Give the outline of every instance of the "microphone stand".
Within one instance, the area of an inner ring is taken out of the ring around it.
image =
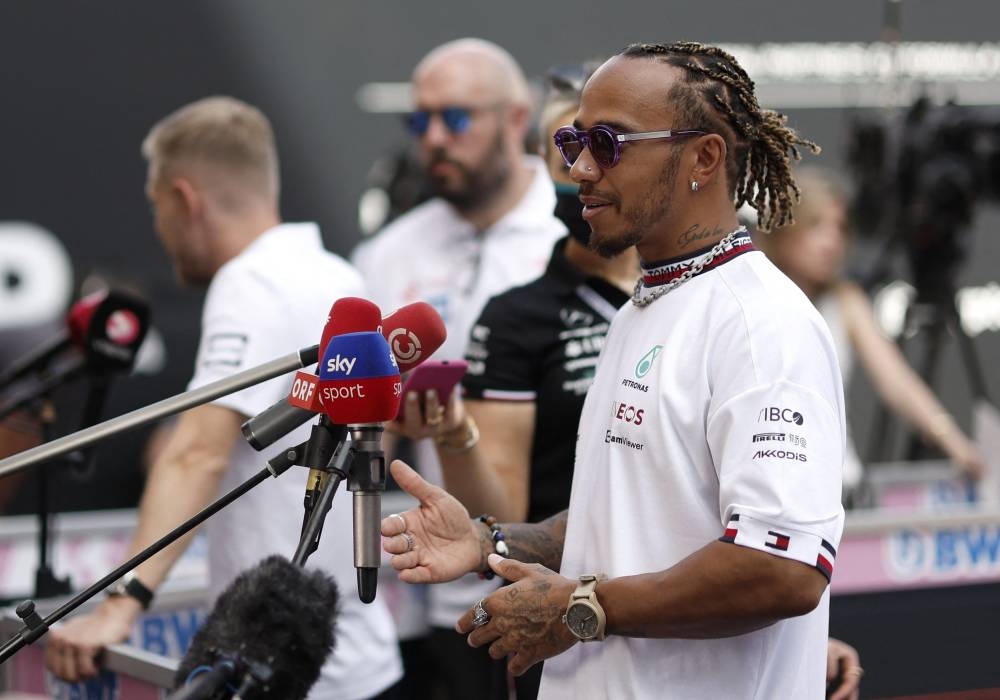
[[[37,485],[37,508],[38,530],[37,540],[38,552],[38,566],[36,570],[34,594],[36,598],[47,598],[69,594],[73,590],[68,576],[61,579],[56,576],[49,563],[49,532],[51,524],[48,489],[48,472],[43,471],[38,474]],[[56,416],[55,408],[50,399],[43,397],[38,415],[42,428],[43,441],[48,441],[51,437]]]
[[[268,461],[261,471],[143,550],[44,618],[35,611],[35,601],[27,600],[17,606],[16,613],[25,623],[24,627],[20,630],[0,648],[0,664],[5,662],[22,648],[38,639],[55,623],[119,579],[126,573],[162,550],[269,477],[277,477],[292,466],[301,463],[307,448],[307,442],[290,448]]]
[[[47,598],[66,595],[73,592],[69,577],[58,578],[49,563],[49,546],[52,510],[49,494],[49,473],[44,470],[38,473],[38,488],[37,511],[39,527],[38,532],[38,567],[36,571],[34,597]],[[91,375],[82,418],[82,427],[88,427],[97,423],[104,406],[112,376],[105,370]],[[51,440],[56,416],[54,404],[45,396],[38,412],[43,432],[43,443]],[[95,454],[92,450],[69,453],[63,461],[72,469],[77,470],[82,475],[92,471]]]
[[[303,567],[311,554],[317,550],[326,516],[332,506],[332,500],[341,482],[349,476],[344,469],[345,465],[354,454],[354,448],[346,441],[347,427],[333,424],[325,417],[318,427],[322,428],[324,421],[330,426],[342,432],[344,436],[324,469],[325,477],[307,493],[304,506],[306,510],[302,532],[298,546],[291,560],[293,564]]]

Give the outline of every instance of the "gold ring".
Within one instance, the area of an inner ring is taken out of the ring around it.
[[[864,675],[864,669],[859,666],[855,666],[847,669],[844,672],[845,675],[849,675],[848,674],[856,676],[859,678]]]
[[[403,515],[399,513],[393,513],[388,517],[393,518],[398,518],[402,524],[404,533],[408,529],[408,525]]]

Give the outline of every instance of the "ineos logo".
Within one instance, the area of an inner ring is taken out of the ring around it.
[[[644,409],[634,407],[625,403],[621,403],[613,402],[613,415],[618,419],[638,426],[642,424],[644,415]]]
[[[403,328],[397,328],[390,333],[388,337],[388,341],[393,354],[398,361],[409,363],[419,360],[422,355],[422,346],[419,339],[414,333]]]
[[[121,309],[115,311],[109,315],[105,325],[105,331],[108,339],[116,344],[124,346],[134,342],[139,335],[140,325],[138,317],[131,311],[126,309]]]

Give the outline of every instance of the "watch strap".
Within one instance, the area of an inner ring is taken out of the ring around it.
[[[144,610],[149,608],[153,599],[154,595],[153,591],[143,584],[137,577],[134,571],[130,571],[108,589],[107,594],[110,596],[129,596],[137,600],[141,605]]]
[[[587,601],[588,606],[597,611],[599,620],[599,627],[595,636],[586,638],[578,637],[582,642],[593,641],[602,641],[606,636],[606,614],[596,595],[596,587],[598,583],[607,579],[606,574],[587,574],[579,577],[579,584],[571,595],[567,609],[567,614],[572,606],[580,601]],[[562,619],[566,622],[566,614]]]

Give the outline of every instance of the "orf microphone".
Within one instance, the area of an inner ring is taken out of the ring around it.
[[[177,669],[177,686],[188,682],[171,696],[171,700],[189,700],[232,696],[232,690],[225,690],[226,683],[241,690],[240,697],[280,700],[300,700],[306,698],[334,644],[333,626],[338,598],[336,583],[319,570],[305,570],[274,554],[242,574],[221,594]],[[192,673],[204,666],[205,672]]]
[[[385,460],[381,445],[382,422],[394,419],[400,404],[402,389],[398,367],[387,342],[380,334],[368,332],[342,335],[331,338],[319,367],[319,395],[325,414],[333,423],[348,425],[352,436],[353,459],[348,478],[348,489],[353,492],[354,532],[354,549],[359,598],[366,603],[374,601],[377,585],[377,573],[380,562],[380,546],[381,494],[385,488]]]
[[[401,372],[407,372],[421,363],[440,347],[446,338],[447,334],[443,321],[437,311],[427,302],[414,302],[398,309],[382,319],[382,332],[389,344]]]
[[[311,419],[321,411],[315,390],[318,377],[300,370],[296,375],[290,395],[244,423],[241,429],[246,440],[256,450],[264,449]],[[331,337],[342,334],[363,331],[376,331],[381,321],[381,313],[377,305],[367,300],[355,297],[344,297],[334,302],[323,330],[319,350],[321,359]]]

